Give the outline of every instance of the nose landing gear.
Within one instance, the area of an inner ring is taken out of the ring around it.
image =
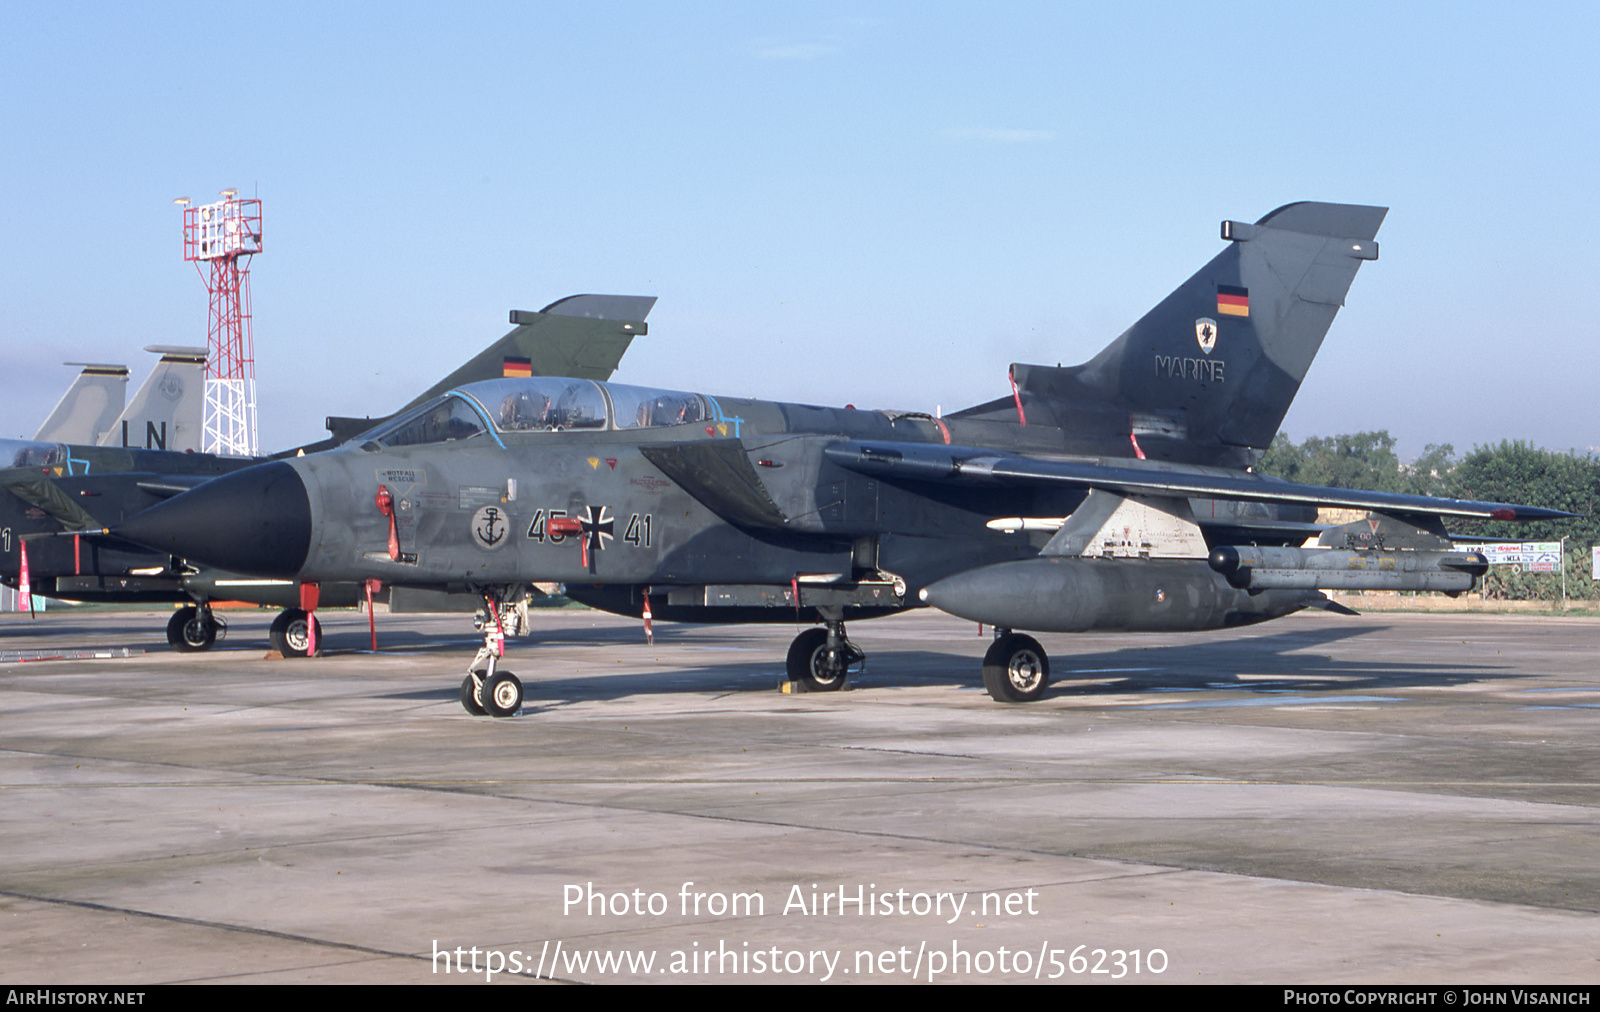
[[[167,625],[166,634],[169,644],[180,652],[196,652],[208,650],[213,646],[220,630],[225,632],[225,627],[213,613],[207,601],[195,606],[187,606],[175,612]]]
[[[480,626],[484,635],[484,644],[472,662],[460,689],[460,701],[469,714],[476,716],[510,717],[520,713],[523,701],[523,685],[511,671],[498,670],[498,661],[504,656],[504,641],[508,624],[517,623],[515,628],[525,628],[525,605],[521,617],[517,612],[521,587],[495,587],[482,591],[486,608]]]
[[[825,628],[807,630],[798,635],[792,643],[787,654],[786,669],[789,679],[802,685],[809,692],[837,691],[846,685],[850,668],[860,665],[865,661],[865,654],[847,639],[842,618],[825,616]]]

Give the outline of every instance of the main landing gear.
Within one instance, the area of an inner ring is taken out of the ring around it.
[[[827,614],[824,609],[825,628],[813,628],[799,634],[792,643],[787,654],[786,667],[788,678],[813,692],[835,691],[845,686],[850,668],[864,663],[865,654],[847,639],[841,613],[832,617]]]
[[[290,608],[280,613],[270,627],[269,638],[272,648],[284,657],[307,657],[310,642],[310,630],[314,625],[317,643],[322,643],[322,632],[320,624],[315,617],[298,608]]]
[[[1005,703],[1032,702],[1042,697],[1049,682],[1049,656],[1036,640],[1026,635],[1014,633],[1008,629],[996,628],[994,641],[985,654],[982,671],[985,688],[994,700]]]
[[[510,717],[520,712],[523,700],[523,685],[512,672],[497,669],[498,661],[504,656],[504,640],[508,625],[520,627],[525,623],[518,621],[517,609],[519,601],[512,598],[521,588],[495,587],[483,591],[486,608],[478,623],[484,634],[484,644],[471,664],[460,688],[460,701],[467,712],[476,716]]]
[[[225,634],[227,627],[222,618],[214,613],[208,601],[178,609],[170,619],[166,630],[167,640],[174,649],[181,652],[199,652],[211,649],[220,634]],[[321,624],[304,610],[292,608],[280,613],[270,627],[269,636],[272,647],[284,657],[303,657],[307,655],[309,644],[309,627],[315,625],[318,643],[322,638]]]
[[[225,632],[225,624],[213,614],[208,602],[202,602],[197,605],[185,606],[174,613],[167,626],[166,633],[168,643],[180,652],[196,652],[209,650],[214,644],[220,630]]]

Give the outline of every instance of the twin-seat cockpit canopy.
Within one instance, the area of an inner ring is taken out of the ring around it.
[[[0,468],[43,467],[61,466],[68,464],[68,451],[65,444],[5,438],[0,440]]]
[[[578,379],[550,377],[518,377],[484,381],[463,386],[358,436],[355,442],[397,446],[459,441],[480,438],[498,442],[500,434],[561,431],[653,428],[702,422],[708,415],[706,399],[697,394]]]

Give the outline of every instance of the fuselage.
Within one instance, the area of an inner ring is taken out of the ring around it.
[[[484,415],[482,431],[446,441],[388,446],[382,434],[290,463],[306,485],[313,531],[338,531],[311,539],[301,579],[381,578],[390,583],[452,586],[531,580],[579,584],[786,584],[795,579],[844,581],[871,569],[903,577],[911,587],[975,565],[1033,555],[1049,537],[1043,533],[1005,534],[984,527],[995,516],[1069,514],[1083,494],[992,489],[949,491],[935,498],[841,469],[822,456],[822,447],[841,438],[929,442],[1002,437],[1008,445],[1060,450],[1054,433],[994,422],[943,421],[924,416],[684,394],[692,408],[660,424],[619,424],[639,419],[637,399],[616,385],[585,384],[605,393],[607,419],[582,427],[517,429],[498,426],[496,402],[510,382],[469,386],[460,394]],[[398,560],[388,552],[389,521],[374,500],[381,487],[392,497]]]
[[[313,582],[364,580],[456,591],[531,582],[565,583],[573,595],[619,611],[637,607],[638,597],[601,588],[649,588],[663,596],[689,586],[843,587],[878,581],[894,585],[892,601],[868,601],[874,614],[918,605],[920,589],[956,573],[1036,557],[1052,536],[1048,528],[998,529],[990,522],[1007,517],[1064,518],[1077,508],[1086,493],[1072,488],[1010,485],[942,486],[872,477],[838,465],[822,451],[844,441],[978,446],[1091,461],[1105,459],[1105,440],[1074,441],[1064,429],[990,417],[941,419],[919,414],[823,407],[538,377],[471,384],[332,451],[283,461],[214,482],[162,507],[175,553],[227,569]],[[1210,586],[1219,579],[1197,562],[1192,577]],[[1157,468],[1175,465],[1124,459],[1120,463]],[[732,607],[706,617],[734,618]]]

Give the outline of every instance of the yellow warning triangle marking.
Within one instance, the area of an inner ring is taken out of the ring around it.
[[[599,458],[595,457],[586,458],[592,469],[597,469],[599,461]]]

